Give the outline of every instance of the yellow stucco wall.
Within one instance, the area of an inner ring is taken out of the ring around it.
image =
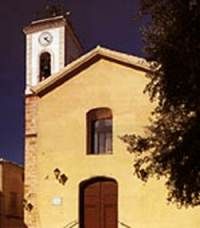
[[[60,228],[74,221],[79,219],[79,183],[92,177],[100,176],[111,177],[117,181],[119,190],[118,197],[118,217],[120,221],[134,228],[196,228],[200,227],[200,222],[199,209],[185,209],[179,210],[174,206],[168,206],[166,202],[166,192],[162,181],[157,181],[153,180],[145,185],[138,180],[133,174],[132,164],[133,156],[126,151],[126,145],[117,137],[126,133],[143,133],[144,129],[143,127],[147,124],[151,109],[151,104],[149,103],[148,96],[143,94],[144,87],[147,82],[144,73],[116,63],[101,59],[87,68],[81,71],[77,76],[72,78],[50,92],[40,98],[38,109],[38,146],[37,150],[38,158],[38,184],[37,188],[38,220],[41,228]],[[112,109],[113,115],[113,155],[86,155],[86,113],[90,110],[97,107],[108,107]],[[67,174],[68,180],[65,185],[61,185],[55,178],[53,172],[54,168],[59,168],[61,172]],[[61,197],[62,201],[61,205],[57,206],[52,204],[53,197]]]

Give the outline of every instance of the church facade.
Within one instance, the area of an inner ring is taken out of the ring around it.
[[[145,134],[145,127],[148,123],[153,106],[149,101],[148,96],[143,93],[144,88],[148,81],[145,75],[150,69],[144,59],[103,48],[99,46],[82,56],[83,51],[79,41],[66,17],[59,16],[33,22],[24,29],[26,36],[26,112],[25,153],[25,198],[27,204],[25,208],[25,223],[28,228],[125,228],[171,228],[186,227],[197,228],[200,224],[199,209],[178,209],[173,205],[166,205],[166,190],[163,181],[152,180],[144,186],[133,174],[132,162],[134,157],[126,151],[126,146],[119,138],[125,134],[134,133]]]

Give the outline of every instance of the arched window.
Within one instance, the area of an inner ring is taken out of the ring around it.
[[[47,52],[45,52],[41,54],[40,57],[40,81],[44,80],[45,79],[51,75],[51,55]]]
[[[112,111],[108,108],[98,108],[96,109],[90,110],[87,114],[87,153],[90,154],[111,154],[112,152]]]

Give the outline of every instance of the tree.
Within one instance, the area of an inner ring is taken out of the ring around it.
[[[142,15],[146,15],[150,16],[150,21],[144,31],[145,49],[152,71],[146,75],[151,81],[146,87],[145,92],[149,92],[151,102],[157,100],[158,103],[152,115],[151,123],[147,127],[150,133],[146,136],[134,135],[126,135],[121,138],[128,144],[128,150],[135,153],[134,166],[136,175],[142,180],[147,181],[151,176],[166,177],[166,184],[168,191],[168,201],[177,203],[180,206],[195,206],[200,205],[200,2],[197,0],[140,0]]]

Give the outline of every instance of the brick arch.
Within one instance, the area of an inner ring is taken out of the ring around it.
[[[84,181],[80,184],[79,193],[79,214],[80,228],[117,228],[118,220],[118,186],[117,181],[111,178],[103,177],[97,177]]]

